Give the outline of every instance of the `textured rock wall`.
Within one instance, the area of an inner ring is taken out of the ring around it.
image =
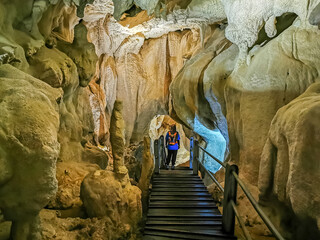
[[[267,201],[275,198],[286,205],[299,219],[300,224],[299,228],[305,231],[294,236],[290,236],[290,239],[301,239],[306,236],[305,229],[308,229],[308,239],[314,239],[319,238],[320,234],[317,230],[320,226],[320,204],[319,200],[320,192],[316,184],[320,179],[318,158],[320,153],[319,144],[319,130],[318,121],[320,112],[319,103],[320,83],[314,83],[301,95],[279,110],[272,121],[267,140],[261,158],[259,182],[260,198]],[[282,217],[289,219],[290,215]]]
[[[0,116],[0,170],[0,209],[6,219],[13,221],[12,237],[17,239],[18,234],[35,239],[39,238],[38,212],[51,200],[49,206],[65,214],[68,209],[87,207],[87,215],[96,216],[101,212],[103,220],[96,222],[100,226],[107,224],[110,228],[103,232],[93,230],[94,220],[68,222],[45,213],[42,219],[61,224],[55,228],[64,229],[64,223],[72,229],[80,222],[86,226],[73,235],[60,235],[86,238],[86,231],[94,231],[96,237],[116,232],[115,237],[121,237],[120,228],[128,236],[133,233],[140,215],[140,190],[129,183],[129,177],[125,174],[121,177],[105,169],[112,154],[123,168],[124,145],[135,146],[149,130],[150,121],[158,114],[169,114],[189,131],[188,136],[192,136],[191,129],[200,135],[222,160],[230,154],[230,159],[240,166],[240,175],[246,182],[255,183],[259,178],[261,195],[267,206],[275,203],[290,212],[291,221],[284,226],[298,239],[311,232],[309,239],[316,236],[319,226],[319,213],[316,206],[319,193],[311,183],[319,177],[318,168],[311,169],[307,162],[312,163],[318,154],[312,144],[308,144],[307,133],[301,132],[301,120],[306,129],[315,129],[314,120],[318,114],[310,105],[318,87],[312,87],[307,93],[296,100],[311,84],[319,81],[319,0],[306,1],[262,0],[151,1],[135,0],[115,1],[115,8],[111,0],[77,1],[57,0],[25,1],[23,8],[19,0],[0,2],[0,68],[1,88],[0,107],[5,114]],[[110,133],[111,119],[117,99],[123,102],[123,123],[120,152],[111,151]],[[120,196],[120,208],[114,208],[113,198],[103,209],[104,199],[108,196]],[[55,234],[50,225],[45,233],[49,240]],[[30,167],[31,178],[19,173]],[[305,142],[295,141],[297,133],[304,136]],[[26,180],[25,190],[19,187],[16,182]],[[314,177],[301,182],[302,174],[309,175]],[[16,189],[22,198],[16,198],[10,189]],[[83,195],[80,199],[80,184],[84,178]],[[100,199],[96,200],[90,191],[91,186]],[[114,219],[108,216],[110,208],[116,213]],[[296,115],[301,107],[307,115]],[[293,228],[298,222],[304,222],[298,230]],[[284,223],[287,214],[278,214]],[[149,179],[149,171],[143,174],[143,179]],[[20,204],[22,199],[28,199],[28,205]],[[99,148],[95,145],[103,145],[107,154]],[[285,143],[279,131],[289,140]],[[252,185],[253,192],[257,192],[257,185]],[[58,186],[55,176],[57,166]],[[314,143],[318,136],[315,130]],[[133,217],[125,212],[132,211]],[[27,159],[28,165],[20,159]]]
[[[258,39],[258,34],[262,27],[270,38],[277,35],[276,17],[278,17],[285,13],[294,13],[298,15],[301,22],[304,26],[311,11],[319,2],[319,0],[304,1],[297,0],[293,1],[285,0],[274,0],[270,1],[264,0],[253,1],[241,0],[232,1],[227,0],[223,2],[228,21],[228,26],[226,30],[226,37],[240,48],[240,59],[243,60],[246,56],[248,49],[254,45]],[[245,4],[248,8],[242,8]]]
[[[214,74],[213,81],[211,77],[213,73],[209,67],[215,66],[216,70],[221,64],[212,61],[221,53],[228,49],[232,44],[224,37],[224,31],[225,25],[222,23],[206,28],[206,34],[204,40],[204,48],[197,54],[190,59],[174,80],[170,87],[172,98],[172,102],[173,110],[171,114],[176,116],[177,119],[190,128],[196,133],[200,135],[207,143],[206,150],[221,160],[225,159],[229,141],[227,125],[227,122],[223,112],[224,106],[224,101],[218,101],[216,95],[220,98],[219,100],[223,99],[223,87],[226,80],[227,74],[230,74],[230,70],[223,72],[223,79],[220,80],[218,75]],[[206,156],[204,164],[212,171],[217,171],[221,167],[214,163]],[[210,78],[207,76],[211,74]]]
[[[94,75],[97,58],[94,51],[94,47],[87,39],[87,32],[85,26],[79,22],[86,1],[81,1],[81,5],[70,1],[25,1],[23,8],[20,1],[1,2],[0,37],[0,64],[1,88],[0,107],[2,111],[0,126],[2,130],[1,139],[1,180],[0,189],[1,193],[0,208],[6,220],[13,221],[11,235],[12,239],[42,239],[40,232],[38,212],[51,201],[49,207],[60,209],[82,206],[80,199],[80,185],[79,174],[69,174],[69,168],[64,162],[77,167],[75,162],[89,162],[96,163],[106,168],[107,158],[105,153],[94,146],[93,135],[93,119],[91,110],[89,106],[89,90],[84,88]],[[90,163],[89,172],[100,167]],[[57,159],[58,163],[58,183],[56,177],[56,169]]]
[[[51,197],[56,193],[57,187],[57,182],[55,177],[56,163],[59,153],[60,145],[58,141],[59,118],[57,101],[61,96],[61,91],[52,88],[48,85],[37,79],[9,65],[0,66],[0,90],[1,94],[0,105],[1,112],[0,123],[1,128],[0,135],[0,140],[1,144],[0,151],[1,166],[0,179],[0,206],[5,219],[13,221],[12,230],[12,237],[15,239],[27,239],[26,237],[36,239],[40,239],[38,213],[48,202]]]
[[[99,71],[93,84],[94,91],[99,93],[102,98],[92,97],[92,104],[95,110],[95,132],[101,140],[105,135],[109,136],[110,117],[112,112],[114,102],[117,98],[123,102],[126,127],[126,143],[141,141],[147,132],[150,121],[158,114],[167,114],[169,110],[169,85],[183,66],[187,59],[200,49],[206,35],[206,25],[224,18],[225,14],[218,11],[219,7],[212,10],[213,15],[207,14],[203,18],[199,18],[199,11],[206,8],[195,1],[190,8],[169,12],[166,19],[156,18],[144,18],[141,24],[142,13],[132,17],[126,17],[117,23],[113,17],[113,8],[112,1],[106,0],[99,0],[93,5],[87,7],[85,11],[85,19],[91,40],[95,44],[97,54],[100,58],[99,65]],[[125,11],[132,6],[132,0],[127,3],[117,7]],[[209,0],[206,4],[211,4]]]
[[[209,51],[205,54],[206,44],[204,49],[190,59],[171,84],[171,92],[173,100],[173,114],[196,131],[196,123],[213,128],[218,128],[225,138],[230,141],[230,159],[240,165],[240,175],[250,186],[253,192],[257,193],[257,186],[249,183],[257,182],[258,178],[268,173],[270,178],[267,183],[273,186],[271,191],[281,206],[287,205],[293,214],[283,213],[279,225],[283,224],[287,231],[293,233],[289,238],[296,235],[296,239],[301,239],[303,234],[308,235],[312,239],[317,236],[308,223],[316,229],[316,223],[319,217],[311,214],[306,209],[302,210],[304,217],[299,219],[309,219],[300,229],[294,229],[295,224],[300,224],[298,219],[291,216],[299,216],[298,210],[291,206],[290,196],[283,198],[277,194],[277,189],[282,186],[276,177],[281,175],[282,183],[287,184],[291,183],[291,175],[279,174],[275,168],[266,172],[266,167],[259,169],[262,152],[267,140],[271,122],[278,110],[300,95],[313,83],[319,81],[319,63],[317,58],[319,47],[319,30],[315,27],[310,26],[307,19],[313,24],[317,26],[317,6],[319,1],[223,1],[225,11],[228,21],[225,35],[234,45],[222,48],[215,54]],[[305,191],[309,190],[313,193],[303,193],[315,202],[319,195],[315,189],[311,190],[306,186]],[[212,47],[216,49],[222,46],[216,37]],[[294,143],[288,143],[295,151],[300,152]],[[290,216],[292,220],[288,225],[284,223]],[[320,172],[316,171],[314,179],[318,178]],[[295,202],[299,196],[303,202],[302,194],[297,194]],[[294,13],[299,17],[294,21],[295,16],[287,13]],[[289,161],[295,161],[290,154]],[[312,146],[308,151],[313,154]],[[304,172],[308,174],[307,170],[302,167]],[[296,179],[303,179],[297,175]],[[270,205],[275,204],[271,200]],[[276,132],[277,127],[272,131]]]
[[[251,181],[257,179],[259,172],[259,161],[261,153],[267,137],[271,121],[279,108],[287,104],[292,100],[304,92],[309,85],[318,80],[319,72],[319,63],[318,59],[314,57],[319,48],[319,42],[315,39],[319,38],[319,31],[292,26],[275,39],[270,42],[264,47],[256,51],[251,63],[249,66],[243,65],[234,71],[228,79],[226,90],[228,127],[229,127],[230,137],[232,156],[239,163],[246,175],[246,178]],[[309,43],[305,45],[307,38]]]

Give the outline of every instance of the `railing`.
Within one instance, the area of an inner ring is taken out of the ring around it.
[[[154,172],[159,175],[161,167],[163,167],[165,163],[166,156],[164,142],[164,136],[162,135],[161,134],[160,138],[155,140],[154,143],[154,154],[155,164],[155,168]]]
[[[217,186],[220,191],[224,193],[223,206],[223,220],[222,218],[224,232],[234,235],[235,217],[236,217],[243,232],[246,239],[250,240],[252,239],[240,215],[236,206],[237,194],[237,185],[239,184],[245,194],[254,208],[268,228],[273,234],[276,239],[280,240],[284,240],[284,239],[261,208],[241,179],[239,177],[238,172],[238,168],[236,164],[231,165],[228,163],[224,163],[209,153],[204,148],[200,146],[198,141],[194,141],[192,150],[193,152],[193,173],[198,176],[199,166],[204,170]],[[224,189],[210,171],[206,169],[204,165],[200,162],[199,157],[199,151],[201,150],[221,165],[225,170],[225,189]]]
[[[217,186],[220,191],[224,194],[223,205],[223,216],[222,220],[223,228],[224,232],[230,234],[234,234],[235,221],[235,217],[236,217],[242,230],[244,235],[247,240],[251,240],[252,239],[242,219],[236,206],[237,194],[237,185],[239,184],[245,194],[256,211],[264,222],[268,228],[273,234],[276,239],[280,240],[284,240],[284,239],[261,208],[241,179],[239,178],[238,173],[239,172],[238,168],[236,164],[231,165],[228,163],[224,163],[205,150],[204,148],[200,146],[198,140],[192,140],[190,146],[190,166],[193,170],[193,174],[198,175],[199,167],[201,167],[205,172],[213,181]],[[225,188],[222,187],[219,182],[209,170],[203,165],[199,159],[200,150],[202,151],[221,165],[225,170]],[[155,173],[159,175],[161,166],[164,162],[166,157],[165,154],[164,137],[162,136],[154,141],[154,149],[155,169]]]

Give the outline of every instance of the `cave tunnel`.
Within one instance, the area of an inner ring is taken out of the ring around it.
[[[0,240],[121,240],[199,239],[320,240],[320,169],[319,165],[320,149],[320,57],[320,1],[245,0],[1,0],[0,5]],[[162,166],[160,160],[166,147],[160,138],[165,137],[172,124],[176,124],[180,139],[178,143],[173,132],[172,147],[179,143],[176,168],[167,169]]]

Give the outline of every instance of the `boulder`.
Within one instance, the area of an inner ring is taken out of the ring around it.
[[[113,233],[114,236],[121,235],[125,235],[129,233],[135,233],[137,230],[138,224],[141,220],[142,216],[141,191],[138,187],[132,186],[127,175],[118,174],[110,171],[102,170],[98,170],[88,175],[83,181],[81,187],[81,198],[84,204],[87,213],[89,217],[96,217],[101,218],[106,217],[111,219],[110,224],[116,227],[116,232]]]
[[[83,204],[80,198],[80,187],[82,182],[86,175],[90,173],[100,169],[98,165],[86,163],[74,162],[58,162],[57,166],[56,177],[58,181],[58,190],[56,195],[54,199],[52,199],[48,205],[49,208],[57,209],[61,209],[76,208],[82,207]]]
[[[54,196],[57,190],[56,169],[56,162],[59,155],[60,146],[58,141],[59,118],[57,101],[61,98],[61,91],[53,88],[40,80],[28,75],[9,65],[2,65],[0,69],[0,152],[0,207],[4,215],[5,219],[13,221],[11,238],[16,239],[40,239],[40,235],[38,214],[41,209],[48,204],[49,200]]]
[[[265,201],[272,200],[272,196],[278,201],[287,206],[290,210],[283,214],[283,218],[290,218],[291,210],[300,221],[299,228],[291,226],[293,235],[291,239],[300,239],[305,238],[312,239],[316,239],[320,237],[320,190],[316,183],[320,182],[319,155],[320,157],[320,128],[319,124],[320,114],[320,83],[315,83],[308,88],[306,92],[279,110],[272,121],[266,144],[263,150],[261,159],[259,181],[260,199]]]
[[[57,212],[53,210],[43,209],[40,214],[41,223],[43,227],[42,232],[42,240],[62,239],[75,240],[109,240],[128,239],[132,240],[139,239],[135,234],[127,234],[128,227],[123,225],[114,225],[111,219],[107,217],[97,218],[62,218],[57,215]]]

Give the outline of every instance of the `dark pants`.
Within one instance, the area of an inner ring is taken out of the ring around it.
[[[169,165],[170,163],[171,160],[172,162],[172,166],[174,166],[176,161],[176,158],[178,150],[168,150],[168,155],[166,161],[166,165]]]

